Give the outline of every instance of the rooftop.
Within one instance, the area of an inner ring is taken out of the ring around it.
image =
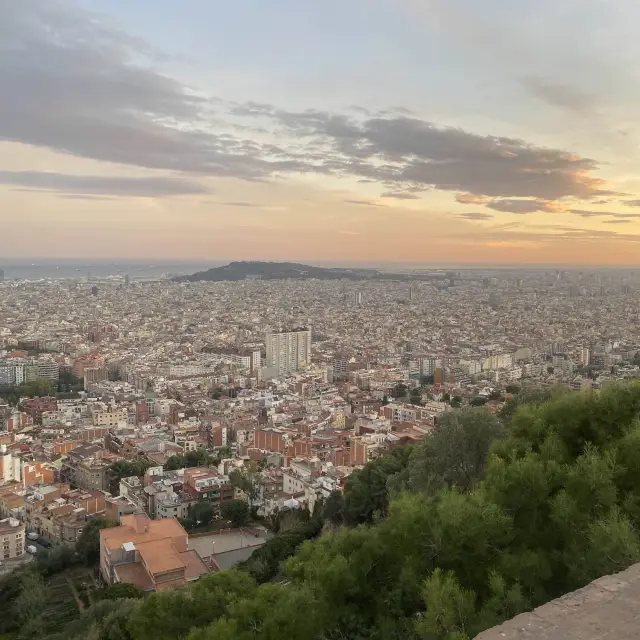
[[[19,531],[23,527],[18,519],[8,518],[0,521],[0,534],[11,533],[15,533]]]
[[[150,520],[147,515],[139,514],[121,516],[121,526],[100,530],[101,539],[104,540],[108,549],[117,549],[125,542],[133,542],[139,549],[141,544],[153,541],[162,540],[163,538],[186,537],[186,532],[175,518],[165,518],[158,520]]]

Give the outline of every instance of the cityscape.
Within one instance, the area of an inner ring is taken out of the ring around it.
[[[484,270],[409,272],[397,280],[248,279],[216,282],[121,277],[5,280],[0,285],[0,529],[4,542],[2,573],[14,572],[52,548],[85,548],[84,531],[107,522],[113,526],[100,532],[99,569],[92,579],[149,593],[198,581],[203,576],[250,564],[253,554],[276,538],[285,514],[319,513],[346,490],[351,474],[409,447],[418,445],[450,417],[477,407],[498,417],[524,389],[565,389],[567,393],[595,391],[640,377],[640,314],[634,303],[640,284],[640,274],[633,270]],[[266,572],[271,579],[280,574],[276,566]]]
[[[0,640],[638,640],[640,634],[640,129],[637,123],[640,4],[627,0],[537,0],[233,0],[0,0]]]

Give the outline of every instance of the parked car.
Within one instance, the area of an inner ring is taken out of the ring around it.
[[[29,539],[34,541],[38,540],[39,536],[36,532],[29,532],[27,536]]]
[[[54,545],[49,541],[41,538],[40,537],[38,541],[40,545],[46,549],[49,549]]]
[[[37,553],[37,547],[33,545],[28,545],[26,549],[27,553],[34,555]]]

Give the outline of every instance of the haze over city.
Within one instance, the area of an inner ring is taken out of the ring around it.
[[[219,2],[155,0],[0,0],[0,206],[3,212],[0,254],[4,259],[39,258],[200,261],[236,259],[302,260],[308,262],[403,262],[473,264],[639,264],[640,198],[636,115],[640,95],[634,66],[640,47],[633,25],[640,19],[640,6],[629,1],[535,2],[448,0],[292,0]]]

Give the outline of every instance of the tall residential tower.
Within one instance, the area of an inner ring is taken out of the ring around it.
[[[266,367],[275,370],[277,375],[282,375],[305,368],[311,361],[311,327],[274,332],[267,329],[266,338]]]

